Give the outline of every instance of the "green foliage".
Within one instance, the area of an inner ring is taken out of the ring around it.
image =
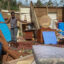
[[[60,2],[64,3],[64,0],[60,0]]]
[[[3,5],[2,3],[2,9],[7,9],[8,3],[6,2],[5,1]],[[3,1],[2,0],[2,2],[3,2]]]
[[[20,31],[19,36],[21,36],[22,35]]]
[[[64,0],[60,0],[60,3],[63,7],[64,5]]]
[[[39,0],[36,1],[38,2],[34,5],[39,7],[44,5],[42,3],[40,0]]]
[[[0,7],[2,9],[6,9],[17,10],[19,9],[19,7],[16,1],[17,0],[0,0],[0,4],[1,2]],[[3,3],[3,4],[2,5],[2,3]]]
[[[53,6],[53,4],[51,0],[49,0],[47,4],[47,6],[50,6],[48,7]]]
[[[17,5],[19,6],[21,6],[24,5],[20,2],[19,1]]]
[[[48,7],[53,6],[53,4],[52,0],[47,1],[49,2],[42,3],[45,1],[43,0],[37,0],[37,3],[34,5],[39,7],[44,6],[50,6]]]
[[[17,5],[16,0],[11,0],[9,6],[10,4],[10,9],[13,10],[18,10],[19,6]]]

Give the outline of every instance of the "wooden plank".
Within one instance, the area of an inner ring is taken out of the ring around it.
[[[35,9],[34,8],[33,3],[31,1],[30,7],[31,19],[32,23],[33,22],[36,29],[36,30],[40,29],[39,21],[38,20]]]
[[[33,54],[29,55],[24,57],[22,57],[18,59],[7,62],[5,63],[8,64],[31,64],[33,62],[34,58]]]
[[[18,52],[11,49],[8,45],[8,44],[5,39],[0,29],[0,41],[3,45],[3,50],[6,52],[15,59],[19,58],[21,55],[22,54]]]

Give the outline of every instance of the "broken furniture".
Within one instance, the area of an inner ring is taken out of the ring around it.
[[[16,59],[20,57],[21,55],[22,54],[10,48],[4,37],[4,36],[1,31],[0,29],[0,43],[1,41],[3,48],[3,52],[4,50],[7,54],[7,57],[9,55],[14,59]],[[6,59],[7,59],[7,58],[6,57]]]
[[[42,37],[42,32],[47,31],[54,31],[56,33],[58,32],[54,29],[46,28],[42,28],[38,30],[37,33],[37,40],[39,43],[43,43],[44,45],[43,35]]]
[[[26,30],[32,30],[33,28],[33,24],[32,23],[28,23],[26,24],[22,24],[22,25],[23,30],[22,28],[23,32]]]
[[[24,38],[27,40],[32,40],[34,37],[34,30],[25,30],[24,33]]]
[[[23,35],[26,40],[32,40],[34,37],[34,33],[35,31],[32,23],[28,23],[28,24],[23,25],[25,24],[21,25],[23,26],[23,32],[24,34]]]
[[[36,62],[36,64],[64,64],[64,53],[63,55],[64,51],[64,48],[51,46],[47,46],[43,45],[45,46],[39,45],[34,45],[33,48],[34,57]]]

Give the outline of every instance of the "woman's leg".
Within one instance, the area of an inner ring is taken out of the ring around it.
[[[17,42],[17,35],[18,29],[16,28],[14,28],[14,41]]]
[[[11,28],[11,40],[14,41],[14,28]]]

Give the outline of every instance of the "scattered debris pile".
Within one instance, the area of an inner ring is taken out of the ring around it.
[[[22,50],[23,56],[25,56],[31,54],[32,54],[32,45],[38,45],[40,43],[35,43],[31,41],[27,41],[23,42],[18,42],[19,45],[17,51],[18,49],[20,53]]]

